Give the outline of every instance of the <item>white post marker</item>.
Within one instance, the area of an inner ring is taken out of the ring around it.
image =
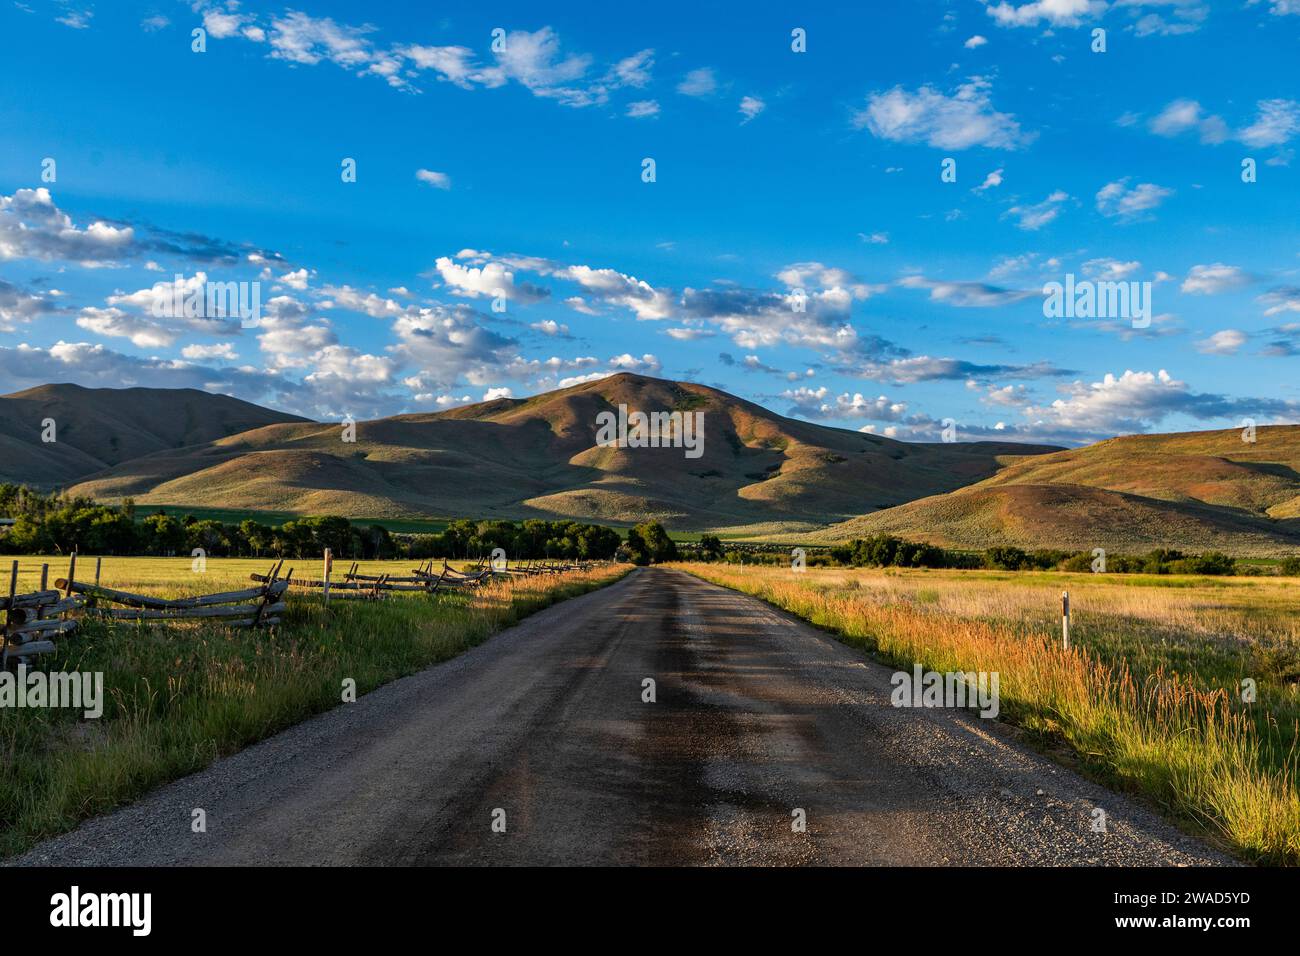
[[[1063,646],[1065,650],[1070,650],[1070,607],[1068,591],[1063,591],[1061,596],[1062,602],[1062,622]]]
[[[324,551],[323,594],[324,604],[328,604],[330,584],[330,580],[332,568],[332,550],[327,547]]]

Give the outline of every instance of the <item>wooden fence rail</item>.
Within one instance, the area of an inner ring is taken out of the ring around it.
[[[3,622],[0,626],[0,668],[7,667],[11,662],[54,651],[56,647],[53,638],[70,633],[77,627],[77,622],[62,615],[82,607],[83,599],[48,588],[48,565],[42,565],[40,590],[20,595],[17,591],[19,562],[15,560],[12,565],[10,582],[7,595],[0,597],[0,611],[4,612]]]

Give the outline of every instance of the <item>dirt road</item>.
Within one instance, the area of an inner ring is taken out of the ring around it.
[[[675,571],[653,569],[549,609],[448,663],[384,687],[156,792],[129,808],[86,824],[12,862],[74,864],[1215,864],[1229,861],[1140,808],[1023,747],[1006,727],[961,710],[894,708],[889,702],[891,670],[765,604]],[[193,809],[205,810],[207,832],[192,832]],[[1094,807],[1106,812],[1106,833],[1093,832]],[[643,702],[644,679],[655,681],[655,702]],[[795,832],[796,809],[806,817],[806,832]]]

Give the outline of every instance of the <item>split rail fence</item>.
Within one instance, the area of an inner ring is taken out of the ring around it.
[[[529,576],[587,569],[606,562],[565,563],[530,561],[509,567],[508,562],[482,563],[462,571],[452,568],[444,558],[439,569],[431,559],[404,576],[360,573],[355,561],[339,580],[332,580],[332,554],[326,550],[322,579],[295,578],[292,566],[282,577],[283,559],[272,566],[267,573],[249,575],[256,586],[241,590],[177,598],[163,598],[101,586],[102,559],[96,559],[93,583],[76,580],[77,553],[70,555],[67,575],[49,587],[49,564],[42,565],[38,591],[18,593],[19,561],[13,561],[7,593],[0,591],[0,666],[56,650],[55,639],[75,632],[79,620],[66,616],[75,611],[87,617],[104,620],[164,623],[199,620],[246,628],[276,626],[288,607],[286,597],[291,587],[320,592],[324,598],[377,600],[389,592],[433,593],[481,587],[498,577]]]

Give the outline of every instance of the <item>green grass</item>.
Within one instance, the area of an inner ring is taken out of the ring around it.
[[[486,640],[490,635],[555,602],[607,585],[627,573],[625,566],[496,584],[471,594],[399,594],[378,603],[339,601],[324,609],[318,597],[292,593],[282,626],[272,633],[200,624],[139,625],[123,623],[87,623],[39,662],[43,670],[104,672],[104,716],[90,721],[69,710],[0,710],[0,856],[15,854],[94,815],[101,814],[341,702],[344,678],[355,679],[358,695],[452,657]],[[270,561],[210,559],[205,575],[195,575],[188,559],[106,558],[101,581],[108,587],[173,596],[247,587],[249,570],[264,570]],[[51,578],[65,573],[64,559],[23,558],[22,582],[34,582],[43,561],[51,563]],[[362,571],[406,569],[410,562],[367,562]]]

